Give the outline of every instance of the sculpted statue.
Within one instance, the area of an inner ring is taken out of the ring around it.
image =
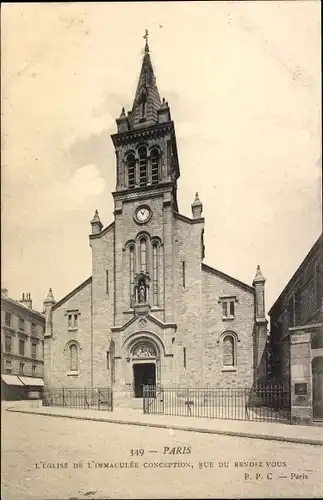
[[[146,300],[146,289],[144,284],[142,282],[139,287],[139,303],[144,303]]]

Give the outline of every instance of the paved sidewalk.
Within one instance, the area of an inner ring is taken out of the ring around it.
[[[282,441],[323,446],[323,426],[307,426],[291,425],[279,423],[255,422],[213,419],[193,417],[181,417],[162,415],[155,415],[143,414],[142,410],[122,408],[117,408],[112,412],[104,410],[89,410],[55,407],[50,407],[28,408],[15,406],[6,410],[10,411],[49,416],[70,418],[128,425],[134,425],[174,429],[188,431],[261,439]]]

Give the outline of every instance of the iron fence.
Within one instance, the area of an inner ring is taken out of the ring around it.
[[[178,416],[186,416],[233,420],[264,421],[290,423],[290,388],[282,386],[263,386],[248,388],[179,388],[181,387],[171,388],[152,386],[143,386],[143,409],[144,413]]]
[[[113,409],[113,394],[111,388],[56,388],[54,389],[45,389],[43,396],[43,406],[56,406],[83,409],[94,409],[112,411]]]

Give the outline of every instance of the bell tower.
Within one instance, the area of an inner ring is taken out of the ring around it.
[[[123,194],[135,199],[148,191],[156,192],[161,185],[164,191],[168,189],[171,193],[172,208],[178,212],[177,199],[177,180],[180,174],[179,170],[175,130],[168,104],[165,100],[160,98],[153,69],[148,42],[148,32],[146,29],[144,53],[139,79],[131,111],[127,113],[123,107],[120,116],[116,119],[117,133],[111,136],[115,148],[116,160],[116,189],[113,195],[115,199],[121,199]]]

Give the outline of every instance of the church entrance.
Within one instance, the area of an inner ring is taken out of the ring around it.
[[[134,386],[134,392],[136,398],[143,398],[143,385],[151,385],[156,386],[156,367],[155,363],[137,363],[133,364]]]

